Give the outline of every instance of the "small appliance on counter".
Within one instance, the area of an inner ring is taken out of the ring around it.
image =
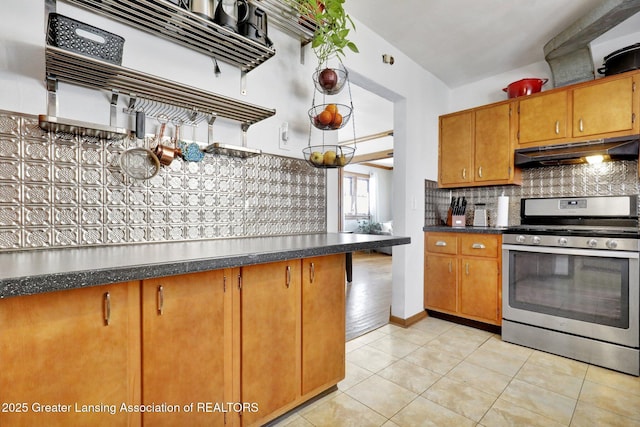
[[[475,206],[474,212],[473,227],[488,227],[488,215],[485,203],[476,203]]]

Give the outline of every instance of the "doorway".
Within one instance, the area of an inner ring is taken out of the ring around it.
[[[339,145],[355,145],[356,151],[352,162],[343,169],[339,169],[338,184],[338,231],[345,232],[382,234],[392,234],[393,214],[392,210],[393,144],[393,103],[367,90],[352,84],[351,92],[357,123],[354,131],[340,131],[338,135]],[[346,296],[346,337],[350,340],[389,323],[392,289],[392,247],[353,253],[352,281],[347,283]]]

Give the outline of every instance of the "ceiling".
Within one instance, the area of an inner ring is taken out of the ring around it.
[[[544,60],[543,46],[567,27],[597,6],[602,4],[603,0],[399,0],[393,2],[386,0],[346,0],[345,7],[347,13],[379,35],[425,69],[452,88],[529,65]],[[640,13],[628,20],[640,25]],[[638,31],[639,25],[627,25],[630,33]]]
[[[379,35],[407,56],[453,89],[460,86],[539,62],[544,61],[543,46],[567,27],[597,6],[603,4],[602,0],[361,0],[346,0],[345,5],[347,13]],[[360,88],[353,87],[353,101],[358,114],[357,137],[374,134],[393,127],[393,107],[391,103]],[[598,39],[603,41],[637,32],[640,27],[640,14],[636,14]],[[357,154],[370,153],[374,146],[368,142],[358,145]]]

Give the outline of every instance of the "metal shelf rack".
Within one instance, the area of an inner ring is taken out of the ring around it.
[[[276,110],[266,108],[202,90],[197,88],[161,78],[48,45],[45,50],[47,79],[65,82],[86,87],[111,91],[115,96],[125,94],[131,97],[141,97],[171,106],[178,107],[190,112],[198,112],[205,115],[221,117],[239,122],[244,125],[248,126],[274,115]],[[50,88],[49,117],[55,116],[55,88]],[[47,120],[41,121],[41,127],[47,128]]]
[[[113,0],[61,0],[67,3],[75,5],[176,43],[239,67],[244,72],[250,71],[275,55],[275,50],[256,42],[218,25],[166,0],[137,0],[133,1]]]

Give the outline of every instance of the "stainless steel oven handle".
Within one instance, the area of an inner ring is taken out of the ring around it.
[[[555,254],[568,255],[578,255],[611,258],[639,259],[639,252],[604,250],[569,248],[541,246],[518,245],[502,244],[502,250],[510,251],[529,252]]]

